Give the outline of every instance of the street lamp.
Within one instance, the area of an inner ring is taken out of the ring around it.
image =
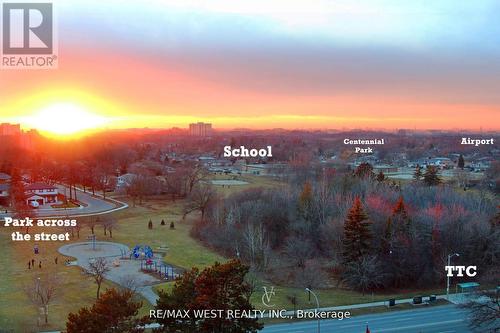
[[[320,307],[318,298],[316,294],[309,288],[305,288],[305,291],[311,293],[314,297],[316,301],[317,308],[316,309],[316,314],[318,319],[317,328],[317,332],[320,333],[320,317],[318,313]]]
[[[455,254],[449,254],[447,258],[447,266],[451,266],[451,258],[457,256],[455,257],[459,257],[459,254],[457,253],[453,253]],[[447,276],[447,286],[446,290],[447,300],[449,300],[449,293],[450,281],[450,277],[448,273]]]

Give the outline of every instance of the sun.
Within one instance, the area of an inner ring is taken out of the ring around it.
[[[56,103],[43,108],[36,112],[31,116],[29,118],[29,124],[30,126],[50,135],[64,137],[74,136],[86,132],[99,129],[106,125],[110,120],[91,112],[81,105],[69,103]]]

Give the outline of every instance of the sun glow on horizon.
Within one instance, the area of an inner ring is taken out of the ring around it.
[[[40,109],[30,116],[25,117],[23,123],[33,128],[35,128],[51,136],[62,137],[68,137],[77,136],[85,132],[98,130],[107,124],[111,121],[107,118],[93,113],[83,106],[71,103],[55,103]]]

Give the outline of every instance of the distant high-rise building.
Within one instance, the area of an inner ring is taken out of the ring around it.
[[[208,136],[212,135],[212,125],[213,124],[209,123],[197,122],[199,123],[193,123],[189,125],[189,132],[191,136]]]
[[[20,135],[21,133],[21,131],[20,124],[13,124],[7,123],[4,123],[0,124],[0,136],[7,136]]]
[[[39,136],[38,132],[34,129],[26,131],[21,130],[20,124],[1,123],[0,126],[0,136],[2,144],[6,146],[13,146],[22,148],[28,150],[32,150],[38,140]]]

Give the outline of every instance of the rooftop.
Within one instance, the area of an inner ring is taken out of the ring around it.
[[[10,180],[11,178],[11,176],[7,175],[9,174],[1,173],[0,171],[0,180]]]
[[[34,183],[29,185],[25,188],[28,190],[38,190],[53,189],[57,189],[55,186],[44,183]]]

